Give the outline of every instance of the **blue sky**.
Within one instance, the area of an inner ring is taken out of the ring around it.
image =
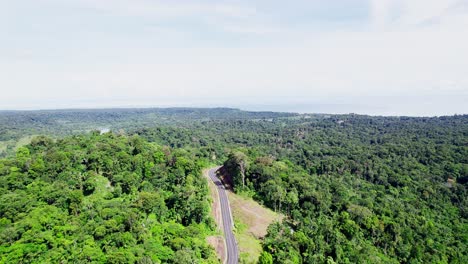
[[[371,114],[402,115],[433,115],[468,113],[468,24],[468,0],[354,0],[326,1],[320,0],[298,1],[161,1],[139,0],[0,0],[0,109],[20,109],[128,106],[230,106],[246,108],[299,111],[356,112]]]

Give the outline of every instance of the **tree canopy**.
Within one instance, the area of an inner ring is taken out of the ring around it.
[[[193,158],[193,153],[177,150],[148,143],[137,136],[128,137],[111,134],[101,135],[97,132],[86,135],[74,136],[54,141],[44,138],[37,138],[30,144],[17,150],[16,156],[0,160],[0,263],[62,263],[66,262],[79,263],[85,262],[96,263],[217,263],[214,252],[204,239],[211,232],[212,222],[208,215],[209,209],[206,181],[200,175],[203,162]]]
[[[234,109],[182,109],[85,110],[0,113],[0,141],[7,145],[0,163],[0,262],[7,263],[53,260],[52,262],[168,263],[216,262],[212,248],[207,246],[204,239],[212,230],[206,184],[199,171],[208,164],[222,164],[235,191],[252,197],[262,204],[286,215],[282,222],[270,225],[259,263],[468,263],[468,115],[437,117],[377,117],[358,115],[297,114],[262,112],[247,112]],[[47,135],[33,138],[30,144],[21,147],[17,140],[34,134]],[[88,132],[103,126],[109,126],[113,132],[100,135],[100,131]]]

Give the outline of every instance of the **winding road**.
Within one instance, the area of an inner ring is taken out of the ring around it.
[[[216,167],[209,170],[209,176],[210,178],[216,186],[219,194],[220,205],[224,232],[226,244],[227,257],[226,262],[228,264],[238,264],[238,249],[236,241],[234,235],[232,231],[233,225],[232,217],[229,203],[226,191],[224,186],[219,178],[217,177],[216,172],[220,167]]]

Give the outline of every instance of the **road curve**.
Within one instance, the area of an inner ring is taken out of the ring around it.
[[[234,235],[232,231],[233,225],[231,212],[229,203],[226,191],[224,186],[218,177],[217,178],[216,171],[221,167],[216,167],[209,170],[209,176],[216,186],[219,194],[220,205],[224,232],[226,244],[227,257],[226,262],[228,264],[238,264],[238,249],[236,241]]]

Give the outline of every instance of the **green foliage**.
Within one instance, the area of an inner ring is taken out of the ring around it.
[[[192,154],[165,148],[166,154],[161,155],[161,147],[147,142],[138,137],[117,136],[109,133],[102,135],[92,133],[87,135],[75,136],[54,141],[43,138],[34,140],[32,144],[18,149],[15,157],[0,160],[0,263],[84,263],[180,263],[179,258],[191,262],[216,262],[213,251],[204,240],[209,231],[208,202],[206,181],[201,175],[201,168],[195,163]]]
[[[245,175],[249,165],[248,157],[243,153],[239,151],[229,153],[228,158],[224,163],[224,168],[228,171],[231,178],[233,182],[233,185],[236,190],[242,190],[246,188],[245,181]]]
[[[9,158],[0,161],[0,262],[50,259],[54,262],[112,262],[138,261],[142,263],[203,260],[210,262],[214,253],[202,242],[206,227],[211,225],[206,187],[198,175],[201,167],[223,162],[236,192],[247,194],[267,206],[286,215],[283,223],[271,225],[263,244],[263,253],[259,260],[268,263],[468,263],[468,192],[468,116],[421,118],[399,117],[374,117],[355,115],[308,115],[246,112],[233,109],[130,109],[126,110],[93,110],[14,112],[0,112],[0,141],[7,142],[2,155],[11,154]],[[109,126],[120,135],[95,133],[55,140],[46,137],[36,137],[14,157],[15,140],[28,135],[41,133],[58,137]],[[52,212],[57,216],[49,219],[55,228],[42,224],[38,212]],[[127,137],[123,134],[137,134],[141,137]]]
[[[258,262],[260,264],[273,264],[273,258],[271,254],[265,251],[263,251],[260,256]]]
[[[294,143],[290,145],[270,147],[243,150],[242,160],[250,160],[243,179],[246,187],[256,192],[255,198],[272,208],[286,213],[289,217],[281,224],[271,226],[264,242],[264,252],[271,254],[274,263],[462,263],[466,262],[468,253],[467,244],[468,232],[466,188],[465,174],[460,173],[467,164],[468,151],[466,143],[466,132],[468,128],[468,120],[464,117],[432,119],[414,119],[370,118],[350,116],[344,123],[326,119],[292,126],[290,135],[286,130],[277,141]],[[238,152],[233,152],[225,163],[225,167],[235,183],[239,173]]]
[[[442,117],[438,118],[374,117],[352,115],[334,116],[309,115],[308,116],[265,120],[211,121],[193,125],[193,129],[171,128],[139,131],[141,135],[151,140],[165,143],[182,142],[183,146],[200,152],[200,157],[209,157],[205,150],[213,152],[220,159],[225,159],[224,166],[236,192],[255,193],[253,197],[273,209],[284,212],[288,217],[276,232],[271,231],[264,241],[264,250],[271,254],[275,263],[355,263],[359,262],[378,263],[419,263],[423,262],[466,263],[468,237],[467,162],[468,153],[466,135],[468,128],[467,116]]]

